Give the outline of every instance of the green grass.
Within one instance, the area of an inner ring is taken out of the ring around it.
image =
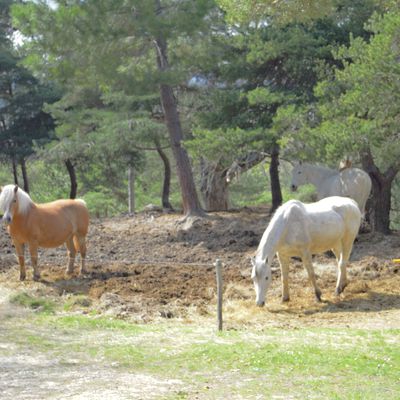
[[[56,308],[56,304],[52,301],[48,299],[35,297],[28,294],[28,293],[23,292],[15,295],[10,298],[10,303],[18,305],[47,314],[54,313]]]
[[[2,339],[23,351],[36,351],[60,358],[72,357],[87,362],[111,364],[128,371],[135,371],[165,379],[179,379],[190,389],[171,394],[170,399],[191,398],[191,390],[215,398],[240,396],[251,398],[258,393],[266,393],[265,398],[280,396],[291,398],[352,399],[400,399],[400,330],[320,329],[316,328],[255,330],[249,329],[226,331],[216,334],[214,324],[203,326],[192,324],[187,325],[172,321],[159,324],[139,325],[116,319],[89,315],[55,314],[61,310],[73,310],[75,304],[86,299],[79,297],[67,300],[62,307],[46,298],[35,297],[25,292],[12,296],[11,303],[37,311],[22,318],[12,318],[6,320],[8,334]]]
[[[75,309],[87,308],[91,306],[92,304],[92,300],[88,297],[84,295],[73,295],[66,299],[63,306],[64,311],[72,311]]]
[[[43,352],[66,354],[72,357],[115,365],[129,371],[140,372],[165,379],[181,379],[187,388],[165,398],[177,399],[192,398],[192,393],[200,393],[209,398],[227,398],[237,396],[252,398],[262,392],[267,399],[276,396],[299,399],[311,398],[324,399],[398,399],[400,395],[400,330],[317,329],[313,328],[291,330],[273,329],[262,331],[250,330],[226,331],[221,334],[216,333],[213,326],[186,325],[172,322],[150,325],[138,325],[123,321],[105,318],[94,318],[87,316],[35,315],[26,328],[19,327],[19,338],[16,342],[20,348],[34,347]],[[37,335],[32,334],[32,323],[41,334]]]
[[[93,330],[116,330],[122,332],[126,331],[130,333],[134,333],[141,332],[147,328],[145,326],[135,325],[121,320],[110,318],[100,317],[100,318],[81,315],[67,315],[65,316],[61,316],[54,318],[44,318],[47,323],[52,325],[56,328],[73,329],[84,330],[88,331]]]

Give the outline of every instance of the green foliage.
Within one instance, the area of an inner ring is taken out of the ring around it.
[[[246,16],[248,12],[252,11],[265,21],[266,15],[271,11],[280,12],[278,3],[236,2],[218,2],[227,10],[229,15],[238,17],[239,23],[235,25],[236,33],[230,41],[223,34],[221,41],[231,48],[231,54],[222,53],[220,63],[223,67],[213,70],[217,80],[224,82],[226,86],[222,89],[204,91],[208,96],[205,100],[201,97],[202,106],[194,121],[198,127],[193,130],[193,137],[186,141],[186,146],[193,155],[200,156],[212,163],[227,167],[236,159],[242,157],[252,150],[261,151],[268,154],[273,144],[277,141],[285,147],[285,154],[296,154],[296,158],[312,158],[321,160],[326,158],[328,153],[339,152],[336,144],[329,146],[329,140],[315,139],[307,136],[307,130],[316,126],[318,117],[312,105],[315,100],[314,88],[320,76],[328,76],[337,62],[331,52],[339,45],[349,43],[349,32],[354,31],[356,35],[370,36],[362,27],[377,6],[372,0],[359,0],[360,8],[355,11],[353,1],[343,1],[338,4],[334,3],[335,7],[329,14],[313,14],[312,10],[315,5],[303,4],[305,12],[310,18],[307,24],[299,23],[296,18],[292,18],[287,10],[290,22],[284,25],[276,24],[272,17],[271,23],[251,24],[247,26],[239,15]],[[288,131],[296,134],[301,128],[305,132],[298,141],[287,135]],[[287,7],[294,11],[296,4],[291,4]]]
[[[400,149],[397,138],[398,115],[400,70],[398,59],[400,50],[396,44],[399,40],[397,27],[400,22],[400,15],[395,13],[372,19],[369,28],[375,33],[369,43],[360,38],[351,39],[350,47],[342,47],[335,55],[344,67],[335,69],[335,79],[324,80],[316,87],[316,93],[319,98],[318,107],[306,110],[308,117],[304,109],[281,111],[276,123],[281,124],[286,119],[286,127],[291,128],[287,131],[286,144],[292,141],[302,144],[309,149],[317,149],[316,158],[335,162],[346,154],[356,155],[366,148],[370,148],[379,166],[385,169],[397,161]],[[290,125],[290,119],[300,122]]]
[[[260,165],[240,175],[238,179],[233,181],[230,187],[230,203],[233,208],[252,206],[269,206],[272,202],[272,196],[269,190],[270,182],[268,171],[269,164]],[[315,188],[311,185],[303,185],[295,193],[290,190],[290,175],[286,168],[282,168],[280,176],[283,201],[284,202],[294,198],[304,202],[310,202],[315,201]]]
[[[69,184],[66,170],[62,168],[57,164],[40,160],[36,160],[28,164],[31,187],[30,197],[37,203],[43,203],[53,201],[56,199],[64,198],[68,198],[69,190]],[[11,182],[10,178],[7,182]]]
[[[12,39],[13,32],[9,11],[12,1],[0,1],[0,34],[1,40],[0,51],[0,156],[4,161],[13,160],[17,163],[33,153],[33,148],[36,143],[45,143],[50,141],[54,127],[52,117],[43,111],[43,105],[47,102],[52,103],[60,97],[60,91],[51,83],[41,83],[25,68],[20,65],[21,57],[14,47]]]
[[[233,22],[251,22],[255,21],[261,23],[268,19],[272,19],[284,24],[293,21],[305,22],[331,14],[334,10],[334,1],[330,0],[313,1],[301,0],[296,0],[288,2],[284,1],[283,2],[270,0],[266,1],[256,0],[218,0],[218,2],[228,15],[229,21]]]
[[[87,1],[57,2],[58,6],[53,8],[44,2],[17,5],[13,9],[14,22],[29,39],[25,44],[26,65],[39,75],[58,82],[65,90],[65,97],[49,110],[57,120],[57,141],[49,151],[54,158],[71,161],[77,169],[85,190],[93,191],[95,186],[109,186],[120,200],[124,197],[122,184],[127,166],[133,166],[138,173],[144,168],[144,148],[164,145],[166,129],[158,122],[161,118],[159,94],[160,84],[175,85],[186,81],[187,75],[184,64],[179,57],[185,54],[189,59],[193,53],[192,47],[208,29],[209,20],[205,18],[216,5],[210,0],[176,2],[163,0],[158,11],[158,2],[91,0]],[[168,41],[168,68],[161,68],[157,62],[161,49],[155,45],[160,39]]]
[[[232,157],[237,156],[240,152],[245,154],[249,150],[251,149],[255,138],[260,136],[261,129],[251,131],[247,131],[237,128],[231,129],[219,129],[211,131],[198,129],[193,132],[193,139],[185,143],[186,147],[199,157],[206,155],[211,159],[216,161],[222,165],[228,166],[232,161]],[[244,142],[245,139],[248,143]]]
[[[41,129],[33,129],[38,137],[27,140],[28,130],[18,129],[22,142],[30,143],[24,154],[35,151],[50,164],[64,167],[64,160],[71,160],[77,171],[81,195],[87,195],[93,213],[115,213],[124,209],[126,202],[126,168],[132,165],[138,175],[137,204],[156,203],[154,193],[160,193],[161,184],[155,170],[149,173],[148,154],[142,149],[167,144],[166,132],[158,93],[160,82],[175,86],[185,131],[185,145],[194,157],[223,168],[254,150],[267,154],[277,141],[284,149],[284,156],[337,163],[344,153],[357,153],[366,143],[371,146],[381,166],[389,166],[399,150],[396,141],[398,82],[396,4],[390,1],[360,0],[343,0],[275,2],[218,0],[224,15],[213,1],[162,1],[160,11],[155,9],[156,2],[96,0],[82,1],[57,1],[58,7],[51,8],[45,1],[20,3],[13,6],[14,23],[28,39],[21,50],[26,57],[23,64],[35,73],[35,78],[58,83],[63,89],[63,99],[45,108],[45,114],[50,114],[57,122],[56,134],[42,152],[37,151],[50,137]],[[158,48],[154,44],[160,36],[168,41],[169,71],[160,71],[157,65]],[[186,87],[186,81],[196,73],[207,78],[207,87],[196,89]],[[14,53],[3,51],[4,69],[12,68]],[[66,182],[60,182],[57,197],[66,189]],[[269,197],[255,195],[255,202],[267,201]],[[32,110],[21,98],[20,109]],[[365,24],[375,10],[377,15],[369,24]],[[261,187],[253,181],[255,193],[260,193]],[[24,98],[29,99],[34,91],[25,91]],[[173,193],[174,201],[179,204],[178,196]],[[381,19],[382,10],[388,13]],[[43,103],[34,105],[38,110]]]
[[[94,216],[98,217],[102,217],[106,216],[115,215],[117,211],[121,211],[121,209],[118,209],[118,205],[112,197],[110,191],[106,192],[101,186],[97,191],[87,192],[84,197],[84,199],[90,211]]]

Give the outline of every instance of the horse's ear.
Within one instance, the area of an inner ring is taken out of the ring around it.
[[[17,186],[19,185],[15,185],[14,188],[14,193],[17,193],[19,187]]]

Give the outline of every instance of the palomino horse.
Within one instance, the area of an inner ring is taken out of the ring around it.
[[[25,280],[26,274],[24,252],[25,244],[29,245],[34,280],[38,280],[40,276],[38,265],[38,247],[53,248],[65,243],[68,249],[69,259],[67,270],[68,275],[73,272],[75,256],[78,250],[81,255],[81,274],[85,272],[85,265],[86,247],[85,238],[88,232],[89,216],[84,200],[59,200],[44,204],[35,204],[26,192],[15,185],[7,185],[2,190],[0,196],[0,210],[4,213],[3,220],[6,224],[16,250],[20,267],[20,280]]]
[[[262,237],[255,256],[252,260],[252,276],[256,293],[256,305],[264,306],[266,292],[271,282],[271,263],[276,253],[281,267],[282,291],[282,301],[289,301],[288,277],[290,257],[301,257],[313,287],[317,300],[321,301],[321,291],[317,285],[312,262],[312,255],[322,253],[328,250],[332,250],[336,257],[338,265],[338,275],[336,287],[336,294],[340,294],[347,284],[346,265],[349,259],[354,240],[357,235],[361,221],[361,213],[355,201],[346,197],[332,196],[311,204],[304,204],[297,200],[291,200],[279,207],[270,222]]]
[[[293,167],[292,175],[291,190],[296,191],[299,186],[307,183],[311,183],[316,187],[318,200],[331,196],[337,196],[350,197],[356,201],[363,215],[365,211],[365,205],[370,193],[372,184],[369,175],[363,170],[355,168],[345,168],[339,171],[319,166],[312,165],[300,162]]]

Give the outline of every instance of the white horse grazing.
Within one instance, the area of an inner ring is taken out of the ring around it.
[[[356,201],[363,215],[365,211],[365,205],[370,193],[372,185],[369,175],[363,170],[356,168],[346,168],[340,171],[324,167],[312,165],[300,162],[293,167],[292,175],[291,190],[296,191],[298,187],[304,184],[309,183],[313,184],[317,190],[317,200],[331,196],[337,196],[350,197]]]
[[[282,301],[289,301],[288,277],[290,257],[296,256],[301,258],[313,286],[317,300],[321,300],[321,291],[317,285],[312,262],[312,255],[322,253],[328,250],[333,250],[338,263],[338,275],[336,287],[336,294],[340,294],[347,284],[346,267],[356,237],[361,223],[361,213],[356,203],[352,199],[336,196],[332,196],[311,204],[305,204],[297,200],[291,200],[282,205],[275,213],[262,237],[255,256],[252,260],[252,276],[256,293],[256,303],[259,307],[264,305],[266,292],[271,282],[271,263],[276,253],[281,267],[282,291]]]

